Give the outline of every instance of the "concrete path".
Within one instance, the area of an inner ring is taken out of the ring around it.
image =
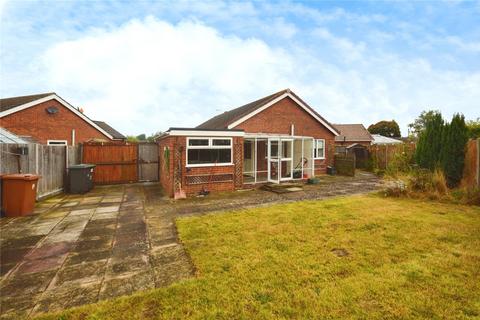
[[[202,214],[213,211],[238,209],[268,204],[313,199],[321,199],[334,196],[370,192],[379,188],[380,182],[375,176],[365,173],[353,178],[323,176],[321,184],[305,186],[303,191],[284,194],[277,194],[261,190],[242,191],[213,194],[204,198],[190,198],[179,202],[164,198],[158,184],[97,187],[90,193],[83,195],[60,196],[39,203],[36,208],[37,215],[19,218],[0,218],[1,238],[0,318],[18,318],[95,302],[104,299],[130,294],[136,291],[166,286],[178,280],[190,277],[195,273],[194,266],[178,239],[174,219],[179,216]]]

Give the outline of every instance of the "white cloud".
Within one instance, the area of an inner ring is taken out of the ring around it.
[[[206,115],[212,115],[219,109],[232,108],[232,101],[239,103],[244,96],[252,96],[259,92],[267,93],[273,88],[284,86],[288,83],[286,75],[291,74],[291,59],[282,49],[273,49],[257,39],[242,39],[235,37],[224,37],[215,30],[196,22],[184,22],[174,26],[150,17],[142,21],[133,21],[112,32],[96,31],[81,39],[60,43],[47,50],[43,61],[51,86],[67,97],[72,96],[83,105],[88,115],[112,122],[127,132],[155,131],[174,126],[192,126],[205,120]]]
[[[400,122],[404,133],[407,124],[425,108],[441,108],[448,117],[454,112],[464,112],[470,119],[477,115],[474,106],[480,99],[480,73],[453,72],[433,69],[428,61],[420,59],[406,60],[395,55],[379,54],[372,55],[367,46],[336,35],[325,29],[317,29],[316,34],[321,40],[313,49],[296,44],[291,46],[287,43],[274,47],[256,38],[243,38],[221,34],[215,29],[196,21],[185,21],[178,24],[172,24],[150,17],[143,20],[134,20],[116,29],[89,31],[86,35],[75,40],[62,42],[47,49],[42,60],[46,82],[67,100],[84,107],[88,115],[108,122],[127,134],[149,133],[173,126],[195,126],[215,114],[248,102],[287,87],[291,88],[332,122],[360,122],[366,125],[384,119],[394,119]],[[334,63],[322,54],[328,49],[349,63]]]

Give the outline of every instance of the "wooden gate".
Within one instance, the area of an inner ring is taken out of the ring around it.
[[[110,184],[136,182],[138,181],[138,148],[136,144],[127,144],[123,145],[115,144],[83,144],[83,151],[82,162],[96,165],[94,176],[94,183],[99,184]]]
[[[108,184],[129,183],[143,181],[158,181],[159,177],[158,164],[158,146],[154,143],[126,144],[112,144],[105,143],[101,144],[83,144],[83,151],[82,162],[96,165],[94,176],[94,184]]]
[[[159,181],[159,162],[158,145],[155,143],[139,143],[138,146],[138,154],[139,162],[138,160],[139,181]]]

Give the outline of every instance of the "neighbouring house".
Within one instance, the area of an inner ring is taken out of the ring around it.
[[[368,148],[374,140],[372,136],[362,124],[334,124],[335,127],[340,134],[335,137],[335,154],[348,154],[355,155],[357,168],[363,168],[368,160],[369,154]]]
[[[326,172],[326,167],[333,164],[334,140],[339,134],[335,127],[326,120],[291,90],[286,89],[216,116],[194,128],[171,128],[156,140],[159,144],[160,176],[161,184],[170,196],[181,188],[188,194],[195,194],[203,190],[218,191],[240,189],[267,182],[278,183],[286,181],[300,181]]]
[[[403,141],[396,139],[388,137],[383,136],[378,134],[372,134],[373,139],[375,139],[372,142],[373,145],[385,145],[400,144],[404,143]]]
[[[40,94],[0,99],[0,126],[19,136],[27,137],[42,144],[55,145],[73,145],[89,141],[122,142],[127,138],[104,122],[91,120],[83,113],[81,109],[74,107],[55,93]]]

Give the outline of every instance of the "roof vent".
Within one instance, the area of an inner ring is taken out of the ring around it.
[[[59,109],[57,107],[53,106],[46,108],[46,112],[49,114],[54,114],[58,113]]]

